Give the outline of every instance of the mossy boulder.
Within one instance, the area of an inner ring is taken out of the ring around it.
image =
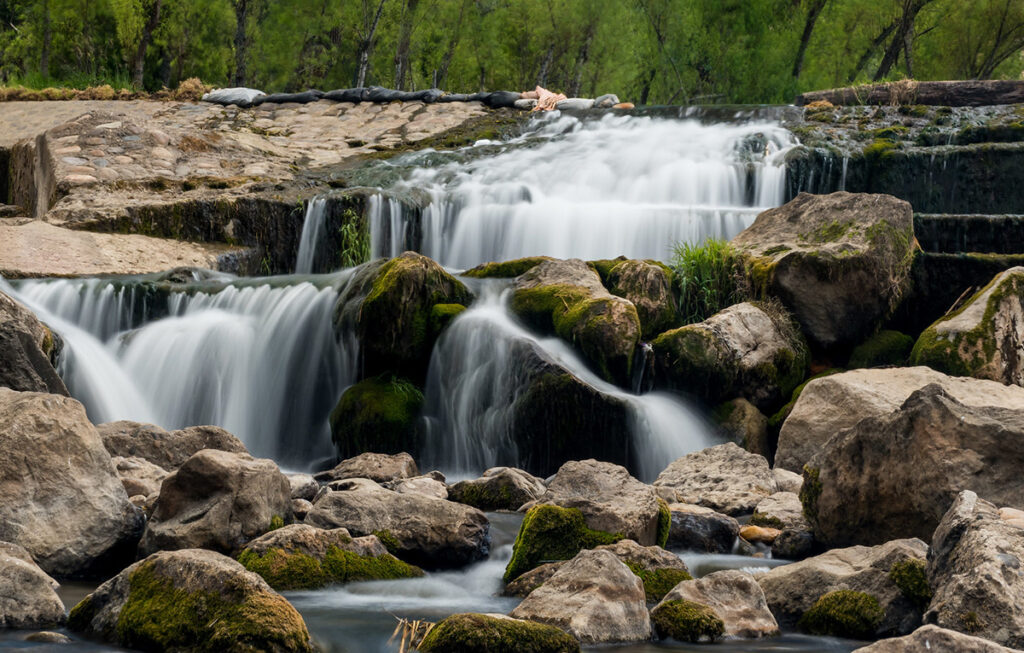
[[[641,337],[646,340],[678,325],[677,302],[673,292],[673,275],[670,269],[662,263],[639,260],[624,260],[611,267],[605,283],[611,293],[629,300],[636,308],[641,326]]]
[[[512,311],[529,325],[543,332],[554,333],[577,348],[596,371],[607,380],[626,384],[630,378],[634,352],[641,335],[640,320],[635,306],[627,300],[613,295],[606,290],[596,272],[580,259],[543,261],[517,278],[511,304]]]
[[[840,637],[859,640],[873,639],[877,628],[885,615],[877,598],[867,593],[850,590],[838,590],[822,595],[800,619],[799,626],[802,630],[815,635]]]
[[[192,549],[172,552],[160,552],[132,565],[103,584],[72,609],[68,623],[69,628],[84,635],[123,647],[145,651],[246,652],[310,652],[314,650],[305,623],[297,611],[261,578],[230,558],[211,551]]]
[[[872,332],[891,314],[906,292],[915,246],[911,204],[890,196],[840,192],[827,195],[801,194],[787,204],[760,214],[752,225],[731,241],[744,257],[747,275],[755,294],[777,297],[792,312],[812,347],[821,350],[840,350],[856,345],[865,333]]]
[[[748,451],[769,458],[771,451],[771,447],[768,438],[768,418],[755,406],[747,400],[741,397],[723,403],[716,407],[712,415],[720,430],[727,438]]]
[[[528,502],[538,499],[545,491],[544,482],[520,469],[502,467],[489,469],[478,479],[457,482],[448,489],[448,496],[450,500],[469,505],[484,511],[505,510],[515,511]]]
[[[657,636],[661,639],[669,638],[684,642],[714,641],[724,635],[724,621],[709,607],[692,601],[674,600],[661,603],[650,613]]]
[[[1008,384],[1024,385],[1024,283],[1024,267],[1014,267],[999,274],[983,289],[976,294],[958,311],[937,321],[924,331],[914,346],[911,356],[912,365],[926,365],[942,372],[957,376],[970,376],[998,381]]]
[[[779,635],[779,627],[754,576],[742,570],[722,570],[708,574],[697,580],[689,580],[678,584],[665,595],[663,602],[651,612],[656,612],[662,605],[680,601],[692,603],[710,608],[723,623],[723,635],[732,638],[755,638]]]
[[[467,307],[461,304],[435,304],[431,310],[431,318],[430,327],[432,333],[439,334],[444,331],[453,320],[465,311]]]
[[[545,255],[537,257],[529,257],[502,262],[490,262],[481,264],[462,273],[462,276],[473,278],[512,278],[517,277],[543,262],[553,260]]]
[[[439,332],[442,314],[451,309],[440,309],[435,315],[435,306],[455,304],[468,305],[472,299],[470,291],[459,281],[431,259],[413,252],[406,252],[394,259],[373,261],[359,267],[340,294],[335,309],[335,326],[342,332],[354,332],[360,341],[364,373],[369,376],[389,372],[405,376],[419,382],[424,378],[433,346]]]
[[[544,562],[555,560],[569,560],[582,550],[616,542],[622,538],[622,534],[599,531],[588,527],[580,510],[573,508],[564,508],[552,505],[538,505],[527,511],[514,544],[512,557],[505,570],[504,581],[509,582]]]
[[[914,339],[910,336],[900,332],[891,330],[882,330],[855,348],[851,354],[848,365],[848,369],[855,369],[885,366],[904,366],[907,362],[914,344]]]
[[[926,610],[933,596],[933,592],[930,587],[927,575],[927,566],[924,560],[912,558],[895,562],[890,569],[889,577],[898,588],[902,594],[922,611]]]
[[[433,627],[417,648],[421,653],[578,653],[580,649],[579,640],[554,626],[512,618],[504,615],[467,613],[453,615],[444,619]]]
[[[648,602],[659,601],[680,582],[693,580],[684,562],[676,555],[667,551],[660,546],[642,546],[631,540],[621,540],[613,544],[598,546],[596,550],[607,550],[616,555],[643,583],[645,594]]]
[[[342,395],[330,416],[332,439],[340,457],[345,458],[368,452],[391,454],[420,450],[421,427],[420,418],[423,402],[423,392],[409,381],[385,374],[364,380],[349,387]]]

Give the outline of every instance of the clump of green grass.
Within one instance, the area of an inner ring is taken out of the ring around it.
[[[742,258],[726,240],[709,239],[698,245],[684,243],[675,245],[670,266],[673,270],[678,299],[678,313],[684,325],[702,321],[728,306],[748,300],[750,296],[748,285],[744,280]]]

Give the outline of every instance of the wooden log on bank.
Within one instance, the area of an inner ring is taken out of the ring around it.
[[[796,106],[803,106],[818,101],[826,101],[836,105],[925,105],[958,107],[1000,105],[1024,103],[1024,80],[980,80],[919,82],[907,80],[896,82],[850,87],[805,93],[796,98]]]

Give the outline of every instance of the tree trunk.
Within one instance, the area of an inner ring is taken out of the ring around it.
[[[414,19],[418,0],[405,0],[395,57],[395,89],[401,91],[406,90],[406,79],[409,73],[409,54],[414,26]]]
[[[145,58],[148,47],[152,39],[152,35],[159,23],[161,9],[163,0],[155,0],[151,8],[149,17],[145,23],[135,55],[132,68],[132,86],[138,90],[143,88]]]
[[[847,81],[852,84],[867,65],[877,50],[889,37],[896,29],[898,25],[898,21],[894,21],[881,32],[872,42],[862,55],[855,68],[851,73]]]
[[[445,83],[462,31],[462,26],[464,18],[466,5],[466,0],[460,6],[459,16],[455,28],[451,34],[447,48],[442,60],[441,66],[439,71],[435,71],[435,77],[433,87],[440,88]]]
[[[49,65],[52,37],[50,6],[49,0],[43,0],[43,39],[40,66],[40,72],[44,79],[49,79],[50,73]]]
[[[249,41],[247,31],[249,0],[235,0],[236,29],[234,38],[235,60],[235,70],[233,78],[233,85],[237,87],[244,87],[247,83],[247,53]]]
[[[589,56],[589,50],[593,36],[593,26],[591,25],[588,30],[575,64],[574,76],[569,87],[569,91],[568,95],[571,97],[579,97],[581,92],[583,71]]]
[[[793,68],[792,75],[795,78],[799,78],[801,73],[807,48],[811,39],[817,20],[829,0],[813,0],[809,8],[804,28]]]
[[[369,65],[369,59],[374,43],[374,37],[386,0],[380,0],[374,17],[371,24],[367,25],[367,30],[361,36],[357,58],[358,63],[355,78],[355,87],[364,87],[368,73]]]
[[[912,47],[916,18],[920,11],[932,0],[903,0],[903,8],[902,15],[898,22],[898,28],[873,79],[877,82],[887,75],[896,64],[901,51],[909,52]],[[908,57],[907,65],[908,69],[912,69],[912,63]]]

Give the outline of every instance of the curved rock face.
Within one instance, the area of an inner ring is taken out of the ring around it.
[[[909,368],[861,369],[813,379],[805,387],[781,429],[774,466],[797,472],[802,471],[803,466],[833,435],[856,424],[864,418],[886,415],[898,408],[916,391],[930,384],[939,384],[951,397],[968,406],[1013,408],[1024,406],[1024,392],[1014,387],[1007,387],[995,382],[949,376],[926,367],[920,366]]]
[[[858,649],[853,653],[934,653],[946,651],[960,653],[1012,653],[1013,649],[1006,648],[988,640],[937,627],[933,625],[926,625],[903,637],[886,639]]]
[[[155,425],[128,421],[118,421],[99,425],[95,427],[103,440],[103,444],[111,455],[126,458],[139,457],[169,472],[177,469],[194,454],[204,449],[212,449],[248,455],[248,450],[237,437],[222,428],[214,426],[195,426],[169,432]]]
[[[565,564],[544,584],[532,592],[510,613],[511,617],[550,624],[568,632],[584,643],[607,643],[648,640],[651,635],[651,625],[642,582],[610,551],[586,550]]]
[[[691,504],[675,503],[669,505],[671,513],[671,527],[666,546],[670,548],[712,553],[731,553],[740,529],[739,522],[734,518],[705,507]]]
[[[57,395],[14,391],[0,387],[0,539],[23,546],[44,571],[58,577],[75,577],[106,573],[110,568],[118,568],[134,557],[134,548],[143,528],[142,512],[131,504],[99,435],[87,418],[84,407],[75,400]]]
[[[672,273],[662,264],[639,260],[626,260],[611,267],[607,280],[608,288],[613,294],[629,300],[636,308],[642,329],[641,337],[648,340],[678,324],[677,309],[677,301],[672,288]]]
[[[532,653],[580,653],[580,643],[571,635],[553,626],[513,618],[500,614],[486,614],[464,613],[449,616],[435,625],[416,649],[422,653],[495,653],[521,651]]]
[[[486,470],[479,479],[457,482],[448,490],[448,498],[459,503],[464,503],[485,511],[500,510],[517,510],[526,503],[538,499],[546,490],[544,482],[522,470],[506,467],[497,467]]]
[[[132,565],[99,587],[72,610],[69,619],[69,628],[87,636],[129,648],[145,650],[183,650],[212,653],[222,651],[313,652],[308,629],[299,613],[261,578],[226,556],[207,550],[191,549],[157,553]]]
[[[68,395],[68,390],[54,368],[60,347],[60,339],[37,319],[33,313],[4,293],[0,291],[0,386],[18,391],[50,393]]]
[[[973,491],[963,491],[958,495],[935,531],[928,559],[928,580],[935,593],[923,620],[927,623],[985,638],[1015,649],[1024,648],[1024,576],[1020,573],[1024,560],[1024,529],[1001,519],[995,505],[981,499]]]
[[[914,601],[904,595],[891,576],[893,566],[910,560],[923,561],[928,551],[927,545],[918,539],[894,540],[876,547],[858,546],[833,550],[805,560],[774,568],[758,580],[771,610],[781,626],[789,628],[795,626],[800,617],[822,596],[836,590],[851,590],[875,596],[884,611],[884,616],[878,627],[877,636],[889,636],[910,633],[920,624],[921,611]]]
[[[911,357],[912,364],[926,365],[950,374],[995,380],[1003,383],[1024,386],[1024,267],[1018,266],[1005,271],[996,276],[989,285],[971,298],[965,306],[951,316],[943,317],[923,332],[914,347]]]
[[[910,204],[891,196],[839,192],[828,195],[801,194],[784,206],[763,212],[751,226],[733,239],[732,244],[744,252],[748,259],[748,273],[755,289],[778,297],[794,315],[813,346],[822,349],[852,346],[858,343],[865,333],[871,333],[898,303],[904,294],[913,254],[913,216]]]
[[[468,506],[415,493],[400,493],[386,489],[367,479],[354,479],[335,484],[337,490],[322,495],[303,522],[321,528],[346,528],[353,536],[377,535],[394,555],[412,564],[431,569],[462,566],[486,557],[490,545],[489,522],[482,512]]]
[[[736,570],[726,570],[710,574],[699,579],[681,582],[664,597],[662,603],[674,600],[692,601],[710,607],[722,619],[725,629],[723,634],[728,637],[753,638],[772,636],[779,633],[779,627],[767,604],[763,591],[751,574]]]
[[[288,480],[270,459],[255,459],[248,455],[207,449],[198,452],[165,479],[139,547],[140,553],[146,555],[162,550],[205,548],[227,553],[236,551],[252,539],[268,531],[275,517],[286,523],[292,521],[291,492]]]
[[[855,426],[836,435],[805,465],[801,501],[817,540],[831,547],[856,543],[874,544],[901,537],[929,538],[960,489],[971,488],[983,497],[1003,505],[1024,505],[1024,489],[1020,482],[1020,471],[1024,466],[1024,402],[1016,408],[964,405],[938,385],[930,385],[914,393],[898,409],[886,415],[864,419]]]
[[[760,501],[775,493],[778,487],[767,461],[760,455],[749,453],[733,443],[726,443],[689,454],[678,459],[669,465],[654,482],[654,486],[674,492],[676,502],[700,505],[733,516],[751,513]]]
[[[8,628],[17,629],[39,629],[62,625],[65,620],[64,606],[55,591],[60,585],[39,568],[26,550],[19,546],[5,542],[0,542],[0,629]]]
[[[126,458],[116,456],[111,459],[129,497],[140,496],[148,497],[159,492],[162,481],[167,476],[168,472],[144,459],[136,457]]]
[[[396,454],[364,453],[354,457],[344,460],[330,470],[318,473],[314,476],[318,481],[327,482],[356,478],[365,478],[380,483],[419,476],[419,470],[411,455],[405,452]]]

